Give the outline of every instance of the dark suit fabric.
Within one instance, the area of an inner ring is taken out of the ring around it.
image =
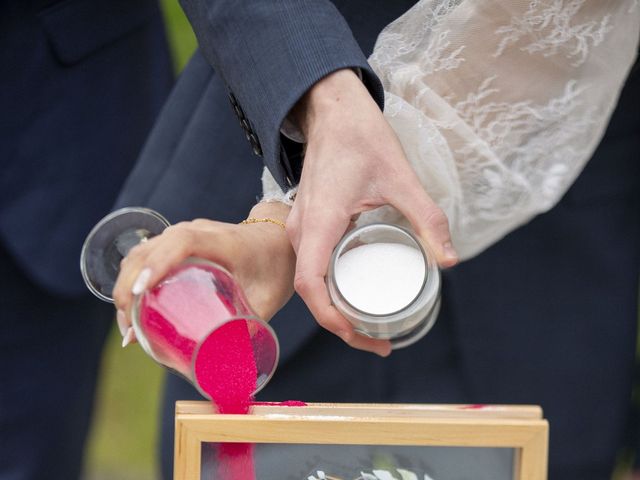
[[[640,179],[637,159],[640,137],[637,110],[639,86],[637,73],[632,76],[605,137],[589,165],[557,207],[527,224],[475,258],[444,273],[442,314],[432,332],[419,343],[383,359],[347,348],[341,341],[317,327],[297,298],[272,320],[284,349],[279,369],[259,397],[265,400],[299,399],[309,401],[519,403],[541,404],[551,423],[550,480],[607,480],[622,436],[630,396],[637,316]],[[120,204],[144,204],[167,214],[172,221],[202,216],[236,222],[243,218],[258,194],[260,166],[251,152],[257,137],[265,163],[283,185],[293,182],[290,149],[278,131],[288,107],[303,91],[329,71],[343,66],[363,68],[372,95],[380,94],[355,48],[369,54],[380,28],[411,6],[412,2],[309,2],[299,1],[267,2],[239,2],[182,0],[199,38],[203,55],[197,54],[181,77],[120,200]],[[164,478],[170,478],[173,453],[173,409],[175,400],[197,398],[195,391],[178,377],[167,376],[163,416],[162,455]],[[314,57],[341,38],[340,53],[334,47],[323,60]],[[240,129],[226,98],[232,94],[237,115],[246,122]],[[259,42],[250,36],[264,26],[270,33],[258,33]],[[313,49],[300,47],[317,41]],[[153,183],[143,172],[152,172]],[[325,65],[320,70],[307,64]],[[303,28],[306,39],[296,32]]]
[[[0,442],[0,480],[79,479],[85,440],[90,423],[95,389],[103,344],[113,319],[112,308],[91,296],[85,296],[71,301],[44,290],[26,277],[14,258],[3,250],[0,254],[0,287],[2,291],[0,337]]]
[[[88,429],[98,368],[103,344],[114,312],[89,294],[79,273],[80,248],[90,228],[110,209],[172,84],[172,72],[159,9],[154,0],[110,0],[22,1],[5,1],[0,19],[0,253],[0,446],[0,480],[79,479],[85,437]]]

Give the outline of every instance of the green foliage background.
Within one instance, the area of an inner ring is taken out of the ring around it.
[[[121,338],[115,323],[106,345],[96,405],[96,413],[88,446],[84,476],[86,480],[152,480],[158,479],[156,449],[163,370],[148,357],[137,344],[121,349]],[[176,0],[160,0],[166,22],[167,34],[170,44],[176,72],[181,70],[195,48],[196,43],[192,30]]]

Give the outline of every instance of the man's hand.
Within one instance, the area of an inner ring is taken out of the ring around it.
[[[405,156],[398,139],[365,87],[351,69],[336,71],[314,85],[293,110],[292,114],[304,133],[307,142],[303,170],[295,203],[287,221],[287,231],[297,255],[294,286],[320,325],[337,335],[353,347],[387,356],[390,352],[390,342],[357,335],[350,324],[331,304],[324,281],[332,251],[353,220],[362,212],[387,204],[394,206],[408,219],[416,233],[435,255],[440,266],[447,267],[457,263],[457,256],[451,243],[447,217],[424,190]]]

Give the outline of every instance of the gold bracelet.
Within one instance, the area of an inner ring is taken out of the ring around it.
[[[244,224],[265,223],[271,223],[280,226],[281,228],[286,230],[286,228],[285,223],[282,222],[278,220],[270,218],[256,218],[250,217],[240,222],[240,224]]]

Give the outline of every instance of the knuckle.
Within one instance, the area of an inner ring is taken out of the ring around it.
[[[210,226],[211,222],[210,220],[203,218],[198,218],[191,221],[191,225],[194,227],[199,228],[206,227]]]
[[[296,292],[300,295],[304,297],[309,293],[310,289],[310,283],[308,279],[305,275],[296,273],[294,277],[294,288]]]
[[[143,243],[139,243],[134,246],[128,251],[126,256],[121,260],[121,265],[122,265],[128,261],[133,259],[142,255],[145,249],[145,245]]]
[[[317,323],[323,328],[330,332],[335,333],[334,330],[335,330],[332,326],[331,322],[329,321],[324,317],[321,317],[316,319]]]
[[[192,221],[181,221],[171,225],[164,230],[165,232],[170,231],[181,230],[187,228],[191,225]]]
[[[287,234],[287,235],[290,239],[295,238],[298,236],[299,228],[299,224],[297,220],[298,219],[288,219],[285,225],[285,230]]]
[[[437,230],[449,230],[449,224],[448,219],[442,210],[439,207],[435,206],[427,212],[426,223],[433,228]]]
[[[355,335],[352,331],[342,330],[341,331],[335,332],[345,343],[351,346],[353,346],[353,345],[355,341]]]
[[[182,231],[186,228],[186,222],[179,222],[181,223],[171,225],[164,230],[161,235],[161,238],[171,238],[177,235],[180,235]]]
[[[178,239],[181,247],[186,247],[188,243],[189,244],[195,241],[197,237],[197,233],[192,230],[188,230],[186,229],[179,232]]]
[[[114,303],[117,308],[120,308],[124,303],[124,296],[122,291],[119,287],[115,287],[117,288],[113,290],[112,296],[113,294]]]
[[[194,232],[189,226],[188,222],[182,222],[174,226],[168,227],[162,235],[166,235],[166,239],[176,243],[178,246],[182,246],[184,243],[192,241],[194,236]]]

